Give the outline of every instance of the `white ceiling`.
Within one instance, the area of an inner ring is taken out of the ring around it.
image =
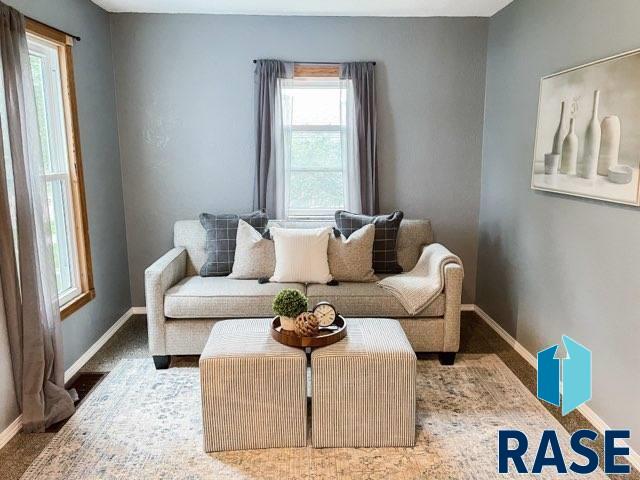
[[[109,12],[187,13],[269,15],[359,16],[420,17],[447,16],[471,16],[490,17],[513,0],[91,0]]]

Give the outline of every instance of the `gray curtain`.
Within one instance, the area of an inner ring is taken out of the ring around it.
[[[354,94],[354,112],[355,130],[357,134],[357,149],[360,177],[360,192],[362,213],[370,215],[379,214],[378,168],[377,161],[377,116],[375,70],[373,62],[351,62],[341,64],[340,75],[341,79],[348,79],[352,81]]]
[[[276,126],[279,122],[276,116],[279,112],[279,103],[278,80],[282,78],[292,78],[292,64],[276,60],[264,59],[255,61],[254,81],[256,144],[255,175],[253,205],[254,210],[265,209],[270,218],[274,218],[278,211],[276,196],[276,144],[278,143]]]
[[[4,102],[0,126],[2,137],[0,144],[3,158],[0,174],[0,274],[17,399],[22,413],[23,430],[27,432],[40,432],[50,425],[69,417],[74,411],[73,397],[65,389],[59,312],[50,229],[36,117],[36,113],[25,28],[25,18],[16,10],[0,3],[0,52],[4,90]],[[15,218],[11,216],[10,201],[15,201]],[[14,240],[17,244],[18,256],[14,255]]]

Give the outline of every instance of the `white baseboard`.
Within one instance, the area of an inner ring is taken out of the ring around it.
[[[22,416],[20,415],[4,430],[0,434],[0,449],[6,445],[21,429],[22,425]]]
[[[131,312],[132,310],[132,314],[138,315],[142,315],[146,314],[146,306],[139,306],[137,307],[132,307]]]
[[[481,318],[518,353],[530,364],[537,370],[537,362],[536,357],[523,346],[482,309],[478,305],[474,305],[474,312]],[[588,406],[584,404],[577,409],[601,434],[606,430],[611,429],[603,419]],[[627,443],[623,445],[628,447],[630,452],[628,458],[629,462],[635,469],[640,470],[640,455],[632,449]]]
[[[98,351],[131,317],[134,313],[134,309],[130,307],[119,319],[77,360],[65,371],[64,379],[65,383],[71,380],[80,370]]]
[[[474,304],[474,310],[478,316],[482,318],[487,324],[511,346],[532,366],[537,369],[537,364],[536,357],[532,355],[529,351],[516,340],[482,309],[478,306]]]

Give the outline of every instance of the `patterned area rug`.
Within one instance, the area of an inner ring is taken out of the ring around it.
[[[557,429],[564,452],[568,452],[568,434],[496,355],[461,355],[453,367],[443,367],[435,360],[418,360],[417,446],[413,448],[361,449],[317,449],[310,448],[243,451],[205,454],[201,445],[201,422],[198,369],[191,367],[155,371],[150,360],[123,360],[86,400],[25,473],[23,479],[206,479],[418,479],[490,479],[505,477],[497,474],[497,431],[501,428],[517,428],[527,433],[531,445],[536,446],[543,429]],[[606,478],[601,472],[588,478]],[[527,465],[531,465],[533,452],[529,452]],[[557,478],[550,472],[541,478]],[[567,454],[565,462],[573,459]]]

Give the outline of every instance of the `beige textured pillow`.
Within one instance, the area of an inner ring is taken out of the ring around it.
[[[327,254],[329,237],[332,233],[332,228],[328,227],[313,229],[292,229],[275,227],[270,229],[271,236],[275,244],[276,267],[270,281],[277,282],[326,283],[332,280],[329,268]]]
[[[240,279],[256,279],[273,276],[275,267],[275,250],[273,241],[263,238],[259,232],[246,222],[240,219],[238,223],[236,242],[235,258],[229,278]]]
[[[342,234],[337,238],[332,233],[328,247],[328,256],[330,272],[335,280],[342,281],[365,282],[371,282],[379,280],[374,273],[373,266],[373,247],[375,235],[375,225],[369,224],[357,230],[350,235],[348,239]]]

